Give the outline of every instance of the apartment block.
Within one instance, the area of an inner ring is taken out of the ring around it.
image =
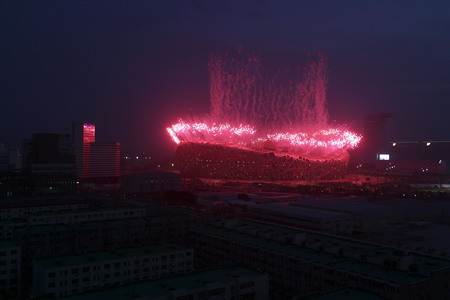
[[[153,280],[169,276],[185,274],[192,272],[194,259],[192,249],[172,244],[149,246],[122,249],[106,252],[95,252],[77,256],[63,256],[55,258],[35,260],[33,267],[33,296],[45,295],[49,294],[59,297],[79,294],[96,289],[122,285],[143,280]]]
[[[147,281],[128,285],[121,287],[92,292],[77,296],[68,297],[67,300],[86,300],[109,299],[123,300],[142,299],[165,300],[210,299],[252,299],[265,300],[269,299],[268,294],[268,275],[246,268],[238,267],[236,268],[228,268],[199,272],[191,274],[153,281]]]
[[[0,240],[0,296],[14,297],[19,295],[20,287],[20,276],[21,264],[20,247],[14,243],[10,241],[6,240]]]
[[[345,287],[361,289],[388,299],[450,299],[449,281],[450,277],[450,261],[446,259],[368,243],[327,234],[323,234],[275,225],[244,220],[229,220],[217,224],[197,227],[193,229],[193,246],[196,252],[199,266],[232,266],[241,265],[268,273],[271,290],[278,298],[300,296],[319,291],[330,291]]]
[[[13,219],[22,218],[28,215],[39,213],[50,212],[54,212],[66,210],[73,210],[86,209],[89,207],[89,203],[85,201],[72,198],[47,199],[31,198],[24,198],[22,199],[14,199],[14,201],[8,200],[2,200],[0,210],[0,220],[9,220]]]

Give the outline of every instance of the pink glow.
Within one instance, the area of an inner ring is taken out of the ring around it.
[[[362,138],[353,132],[336,129],[329,129],[327,130],[321,130],[312,134],[302,133],[276,133],[267,135],[267,139],[270,140],[279,142],[281,146],[304,147],[316,147],[332,149],[347,149],[356,147]]]
[[[269,151],[278,156],[306,157],[310,159],[325,161],[329,159],[346,162],[349,158],[346,149],[356,148],[362,137],[345,129],[345,125],[330,129],[326,101],[326,94],[328,82],[328,74],[325,57],[320,54],[316,60],[310,59],[306,67],[293,69],[285,74],[277,74],[271,77],[266,76],[258,58],[238,54],[234,57],[230,55],[213,55],[209,63],[210,79],[210,94],[211,110],[207,116],[194,118],[200,122],[179,121],[166,129],[174,142],[182,147],[184,143],[207,143],[265,153]]]
[[[310,134],[306,133],[280,133],[268,134],[263,137],[258,137],[254,128],[250,126],[241,124],[236,128],[227,123],[223,124],[212,123],[211,125],[204,123],[189,123],[181,121],[166,129],[173,141],[177,144],[184,142],[222,142],[240,145],[246,144],[255,146],[267,140],[274,141],[281,147],[293,147],[293,151],[303,148],[347,149],[356,147],[362,137],[349,131],[331,128],[331,129],[317,131]]]
[[[178,144],[183,141],[198,142],[209,142],[222,140],[237,143],[248,139],[248,137],[254,135],[256,131],[253,127],[246,125],[241,125],[234,127],[227,123],[223,124],[219,124],[215,123],[209,124],[203,122],[195,123],[188,123],[180,120],[179,122],[166,129],[174,142]]]
[[[166,129],[169,134],[174,142],[177,144],[179,144],[181,142],[178,138],[176,134],[172,128],[168,128]]]

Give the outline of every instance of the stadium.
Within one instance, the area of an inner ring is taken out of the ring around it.
[[[272,151],[266,150],[257,151],[237,148],[216,144],[184,143],[177,147],[177,155],[181,173],[188,178],[205,178],[229,180],[274,181],[292,181],[305,180],[336,179],[342,176],[347,164],[348,158],[348,154],[344,151],[341,158],[337,159],[323,160],[319,161],[301,157],[293,157],[289,155],[281,155]]]
[[[291,79],[284,83],[279,80],[267,80],[259,72],[259,60],[253,57],[235,58],[230,59],[222,56],[213,56],[209,65],[211,86],[210,91],[211,113],[207,116],[188,122],[181,120],[166,129],[172,139],[177,145],[176,153],[181,174],[188,178],[228,180],[269,181],[295,181],[337,179],[343,176],[349,160],[347,149],[356,147],[362,137],[350,131],[344,126],[329,126],[326,108],[326,65],[323,57],[309,63],[302,81],[297,82]]]

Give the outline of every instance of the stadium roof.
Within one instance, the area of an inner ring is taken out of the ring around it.
[[[364,214],[377,212],[384,212],[388,210],[388,208],[384,206],[364,203],[357,203],[345,201],[337,200],[315,199],[304,199],[293,204],[296,206],[306,207],[310,208],[340,212],[355,213]]]

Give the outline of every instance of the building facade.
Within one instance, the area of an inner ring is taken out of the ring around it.
[[[96,142],[90,144],[90,178],[120,178],[120,143],[104,143]]]
[[[302,296],[319,291],[330,291],[345,287],[361,289],[388,299],[450,299],[450,288],[447,282],[450,275],[450,260],[409,252],[405,250],[366,243],[336,236],[303,231],[290,228],[243,220],[229,220],[218,224],[198,227],[193,229],[193,246],[197,255],[196,260],[200,266],[232,266],[241,265],[268,273],[273,298],[287,299],[296,296]]]
[[[182,180],[181,175],[171,172],[146,172],[144,173],[128,174],[122,175],[121,180],[121,192],[129,194],[137,194],[158,192],[169,191],[177,191],[181,190],[182,186]]]
[[[108,252],[96,252],[78,256],[69,256],[49,259],[35,260],[33,268],[33,296],[45,295],[49,294],[58,297],[74,295],[97,289],[114,286],[118,286],[142,280],[153,280],[165,277],[190,273],[193,269],[194,258],[192,249],[170,244],[157,246],[145,246],[137,248],[129,248],[116,250]]]
[[[0,298],[4,296],[13,298],[19,295],[20,290],[21,268],[21,256],[20,247],[12,242],[7,240],[0,240]]]
[[[72,126],[72,140],[73,144],[76,163],[77,171],[77,178],[80,179],[85,178],[90,176],[90,169],[91,151],[90,144],[95,142],[95,125],[87,123],[74,123]]]
[[[153,281],[147,281],[116,288],[112,288],[100,291],[96,291],[78,296],[70,297],[66,300],[81,300],[114,299],[121,300],[144,299],[162,300],[213,299],[252,299],[265,300],[269,299],[268,292],[268,275],[246,268],[238,267],[203,271],[191,274]]]

